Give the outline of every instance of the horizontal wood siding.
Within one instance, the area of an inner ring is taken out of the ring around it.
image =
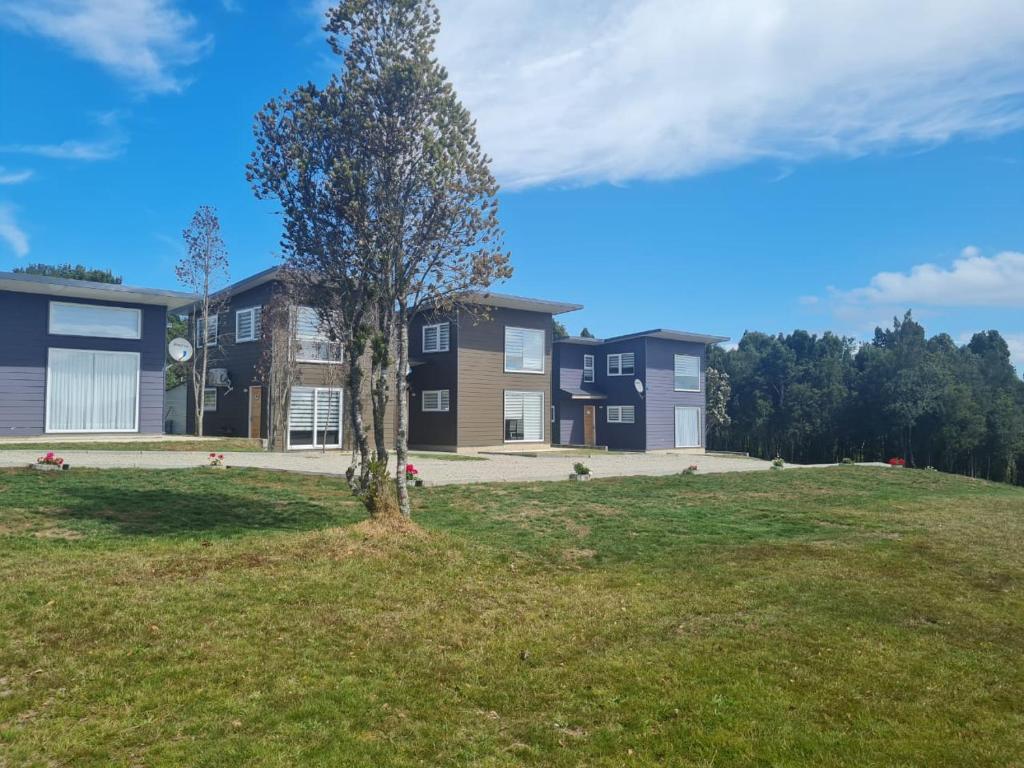
[[[584,441],[583,410],[583,403],[566,399],[562,399],[556,403],[556,416],[557,430],[556,439],[560,445],[582,445]]]
[[[166,330],[166,311],[164,307],[116,302],[96,301],[58,296],[0,291],[0,328],[4,329],[4,341],[0,348],[0,435],[36,435],[45,433],[46,371],[49,348],[136,352],[140,353],[139,433],[158,434],[163,430],[164,404],[164,373]],[[48,333],[49,305],[50,301],[136,308],[142,310],[142,339],[133,340],[54,335]]]
[[[644,339],[638,338],[602,344],[595,353],[595,378],[597,389],[607,395],[607,400],[600,402],[597,408],[597,443],[614,450],[645,451],[645,399],[636,392],[634,380],[638,378],[643,380],[644,362]],[[634,352],[634,376],[607,376],[607,354]],[[609,406],[634,405],[635,420],[633,424],[607,423],[607,409]]]
[[[701,425],[704,426],[706,346],[702,344],[653,338],[646,338],[647,431],[646,444],[648,451],[675,448],[675,406],[695,406],[701,408]],[[674,392],[674,358],[676,354],[692,355],[700,357],[700,392]],[[703,434],[700,445],[704,445]]]
[[[460,310],[458,316],[459,335],[458,356],[458,418],[457,423],[458,443],[460,447],[502,446],[504,440],[504,391],[541,391],[544,395],[545,411],[541,420],[544,427],[544,442],[550,442],[550,419],[553,321],[551,314],[492,307],[487,318],[477,317],[465,310]],[[545,334],[545,361],[543,374],[504,373],[504,333],[506,326],[544,330]]]

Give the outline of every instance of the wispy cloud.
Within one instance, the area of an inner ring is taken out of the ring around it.
[[[476,118],[483,146],[494,158],[494,170],[507,188],[560,182],[569,184],[681,177],[768,157],[786,166],[825,154],[853,155],[902,146],[930,146],[960,135],[991,135],[1024,127],[1024,18],[1018,0],[975,0],[967,13],[959,0],[894,3],[889,0],[832,0],[813,4],[792,0],[520,0],[439,0],[443,26],[437,55],[448,68],[459,93]],[[316,0],[317,19],[327,2]]]
[[[17,185],[29,180],[35,174],[31,169],[27,169],[19,171],[9,171],[0,165],[0,185]]]
[[[17,223],[13,206],[7,203],[0,203],[0,237],[15,254],[19,258],[26,256],[29,252],[29,242],[28,235]]]
[[[242,12],[242,6],[239,0],[221,0],[221,4],[224,10],[230,13]]]
[[[180,10],[173,0],[5,0],[0,0],[0,23],[24,33],[53,39],[81,58],[93,61],[145,92],[163,93],[180,91],[186,83],[175,70],[195,62],[212,47],[212,37],[198,34],[194,17]]]
[[[1019,368],[1024,369],[1024,332],[1017,334],[1008,334],[1004,336],[1010,351],[1011,358],[1014,364]]]
[[[97,139],[85,140],[73,139],[55,143],[19,143],[0,146],[0,153],[25,154],[54,159],[86,161],[95,161],[111,159],[122,154],[128,143],[128,136],[120,124],[124,115],[121,111],[112,110],[93,115],[93,119],[105,135]]]
[[[840,303],[878,305],[922,305],[938,307],[966,307],[995,306],[1024,308],[1024,252],[1005,251],[990,257],[983,256],[977,248],[967,246],[949,268],[933,264],[923,264],[915,266],[907,272],[882,272],[875,275],[866,286],[847,291],[833,291],[833,297]]]

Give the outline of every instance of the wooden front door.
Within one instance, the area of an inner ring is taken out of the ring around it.
[[[584,445],[592,447],[596,445],[596,407],[592,405],[584,405],[583,410],[584,440]]]
[[[260,438],[262,429],[262,386],[249,386],[249,431],[248,436],[251,438]]]

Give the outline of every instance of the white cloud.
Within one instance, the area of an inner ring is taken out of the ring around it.
[[[960,0],[834,0],[810,3],[788,0],[438,0],[443,17],[438,57],[448,67],[459,94],[477,119],[483,147],[493,156],[495,173],[507,187],[686,176],[766,157],[788,164],[826,154],[853,155],[903,145],[931,145],[961,134],[992,135],[1024,126],[1024,19],[1019,0],[975,0],[968,11]],[[318,0],[310,5],[319,11],[328,3]]]
[[[121,127],[120,121],[124,116],[123,112],[116,110],[93,114],[92,119],[104,130],[105,136],[92,140],[67,140],[57,143],[32,143],[12,144],[0,146],[0,153],[28,154],[53,159],[61,159],[87,161],[107,160],[119,156],[129,141],[127,135]]]
[[[13,185],[20,184],[30,179],[35,173],[30,169],[18,171],[8,171],[2,166],[0,166],[0,185]]]
[[[817,306],[820,302],[820,297],[813,295],[805,295],[798,298],[798,303],[803,306]]]
[[[952,307],[971,307],[994,306],[1024,308],[1024,252],[1004,251],[992,257],[984,257],[977,248],[967,246],[949,268],[931,264],[917,265],[905,273],[885,272],[876,274],[867,286],[848,291],[834,291],[834,298],[844,304]]]
[[[29,253],[29,243],[28,236],[16,221],[13,207],[6,203],[0,203],[0,237],[14,252],[17,257],[21,258]]]
[[[192,64],[210,49],[212,37],[196,35],[196,19],[177,8],[173,0],[0,0],[0,23],[21,31],[55,40],[81,58],[95,62],[147,92],[178,92],[185,84],[174,71],[177,67]]]
[[[1018,334],[1007,334],[1003,336],[1006,341],[1010,351],[1012,361],[1019,369],[1024,369],[1024,333]]]

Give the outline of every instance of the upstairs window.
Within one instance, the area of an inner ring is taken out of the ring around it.
[[[594,355],[588,354],[583,355],[583,383],[593,383],[595,379],[595,359]]]
[[[318,363],[340,363],[342,359],[342,346],[340,342],[331,341],[323,328],[316,310],[309,307],[295,307],[296,353],[295,357],[297,362]]]
[[[505,359],[504,368],[505,372],[522,373],[544,373],[545,341],[544,331],[540,329],[530,329],[510,327],[505,327]]]
[[[238,310],[235,316],[236,323],[235,336],[236,343],[251,342],[259,340],[261,332],[261,307],[251,307]]]
[[[617,353],[607,355],[607,376],[630,376],[634,375],[635,369],[635,357],[634,353]]]
[[[49,333],[55,335],[66,335],[137,340],[141,338],[141,309],[66,302],[51,301],[49,305]]]
[[[450,398],[449,390],[444,390],[426,390],[422,392],[422,410],[425,412],[449,412]]]
[[[607,422],[612,423],[631,424],[635,423],[635,406],[607,406]]]
[[[218,336],[219,320],[218,315],[214,314],[209,317],[209,326],[204,334],[203,330],[204,326],[204,322],[202,316],[197,316],[195,321],[196,325],[196,347],[211,346],[216,346],[218,342]]]
[[[450,327],[448,322],[438,323],[439,324],[424,325],[422,331],[422,351],[426,353],[448,352],[450,347]]]
[[[700,358],[696,356],[676,354],[674,358],[674,391],[700,392]]]

